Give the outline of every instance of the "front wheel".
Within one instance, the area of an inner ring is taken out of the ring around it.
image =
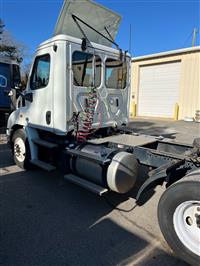
[[[23,129],[19,129],[15,131],[12,139],[13,147],[13,154],[15,163],[21,168],[24,169],[29,169],[31,166],[30,161],[31,157],[30,154],[30,150],[27,137],[25,132]]]
[[[179,257],[187,262],[191,265],[200,265],[200,172],[199,170],[192,174],[192,173],[179,181],[175,183],[166,190],[161,197],[158,207],[158,219],[161,230],[166,240],[169,245]]]

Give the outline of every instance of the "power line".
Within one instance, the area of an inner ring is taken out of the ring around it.
[[[182,46],[182,48],[184,48],[186,44],[187,42],[188,44],[188,41],[192,38],[193,32],[194,31],[190,32],[189,36],[187,37]]]
[[[198,28],[194,28],[190,33],[184,42],[182,46],[182,48],[184,48],[186,44],[190,41],[192,42],[192,47],[195,45],[197,37],[197,35],[198,31],[199,33]]]
[[[198,33],[198,29],[196,28],[194,28],[193,31],[192,45],[192,47],[194,47],[196,42],[196,38]]]

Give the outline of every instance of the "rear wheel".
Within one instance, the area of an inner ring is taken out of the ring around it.
[[[158,207],[158,218],[160,227],[163,234],[170,247],[172,248],[179,257],[187,262],[191,265],[200,265],[200,172],[199,170],[194,173],[192,173],[181,180],[175,183],[166,190],[161,197]]]
[[[30,162],[31,157],[30,154],[30,150],[27,137],[25,132],[23,129],[19,129],[15,131],[15,132],[12,139],[13,145],[13,154],[15,163],[21,168],[24,169],[29,169],[31,165]]]

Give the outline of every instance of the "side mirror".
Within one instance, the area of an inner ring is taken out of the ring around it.
[[[32,92],[29,92],[24,94],[22,91],[22,85],[20,84],[15,84],[14,88],[10,90],[11,91],[7,94],[11,97],[13,97],[13,95],[16,99],[20,96],[24,99],[30,102],[34,101],[33,100],[33,96]]]
[[[20,83],[14,83],[14,89],[17,90],[22,90],[22,84]]]
[[[85,38],[82,39],[81,47],[82,51],[85,51],[87,49],[88,45],[87,39]]]
[[[30,93],[27,93],[21,97],[25,98],[24,99],[30,102],[33,102],[33,95],[30,91]]]
[[[13,90],[10,90],[8,94],[9,97],[12,97],[14,95]]]

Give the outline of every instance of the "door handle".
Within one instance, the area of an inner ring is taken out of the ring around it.
[[[46,114],[46,122],[48,126],[51,122],[51,111],[47,111]]]
[[[120,99],[116,98],[116,106],[119,107],[119,100]]]

